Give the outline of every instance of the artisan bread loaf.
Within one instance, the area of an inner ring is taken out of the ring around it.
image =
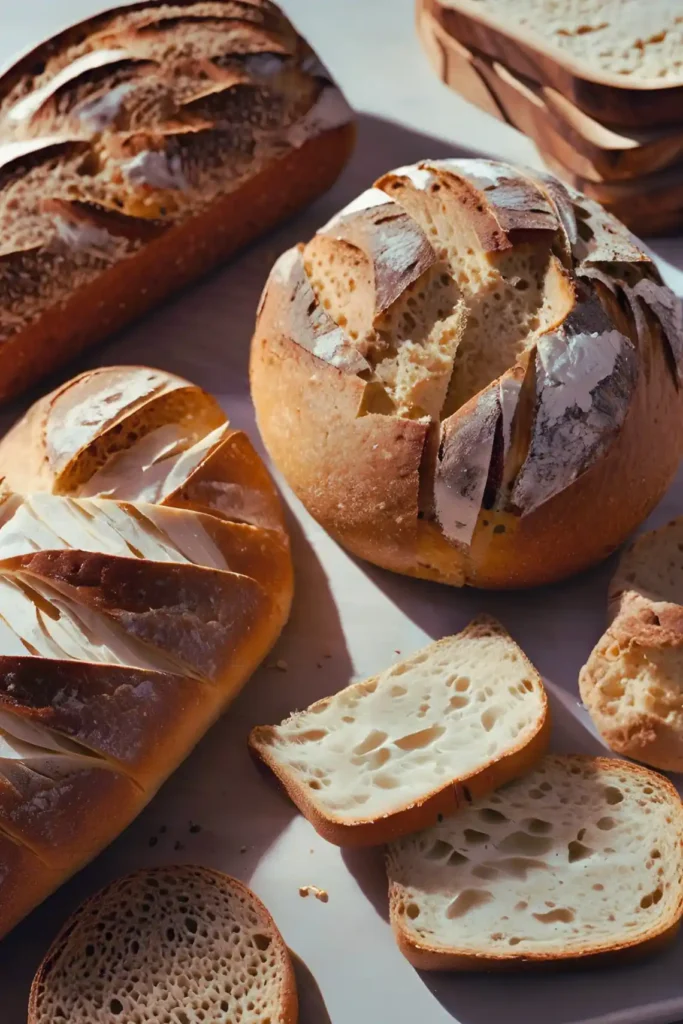
[[[610,586],[609,601],[610,625],[594,649],[580,675],[581,696],[599,732],[611,748],[618,752],[667,771],[683,771],[683,556],[683,519],[678,519],[639,537],[624,552]]]
[[[287,617],[292,593],[291,560],[278,497],[263,465],[243,432],[231,429],[217,402],[198,388],[172,375],[139,367],[111,367],[85,373],[40,401],[0,443],[0,466],[7,470],[0,520],[0,935],[5,932],[55,887],[98,852],[130,822],[228,704],[273,643]]]
[[[297,996],[293,969],[287,948],[266,908],[245,885],[216,871],[196,866],[172,866],[148,869],[116,881],[79,907],[56,938],[36,974],[31,991],[28,1024],[115,1024],[120,1021],[145,1024],[243,1021],[247,1024],[297,1024]]]
[[[295,715],[277,727],[259,727],[252,732],[250,746],[276,774],[295,803],[324,838],[340,845],[376,845],[433,823],[438,815],[464,805],[527,769],[544,753],[550,730],[547,698],[539,674],[497,621],[482,616],[456,636],[441,639],[375,677],[355,684]]]
[[[662,496],[679,463],[683,337],[681,306],[629,232],[594,203],[548,176],[485,160],[427,161],[389,173],[323,227],[307,245],[290,250],[277,261],[264,291],[252,346],[251,384],[260,430],[273,459],[314,517],[353,553],[389,569],[449,583],[496,587],[531,585],[555,580],[601,559],[622,542]]]
[[[679,122],[683,116],[683,32],[678,5],[667,0],[655,0],[648,4],[624,0],[580,0],[559,4],[552,0],[429,0],[430,10],[445,29],[466,46],[479,51],[544,84],[551,85],[591,115],[607,123],[645,128]]]
[[[392,843],[387,857],[392,924],[401,950],[418,969],[490,969],[619,954],[631,949],[643,953],[673,938],[683,913],[683,805],[672,784],[655,773],[619,760],[573,756],[547,756],[531,773],[425,831]]]
[[[278,8],[267,0],[150,0],[120,7],[73,26],[32,50],[0,76],[0,323],[0,399],[16,393],[94,341],[115,330],[220,261],[328,188],[341,170],[353,142],[352,114],[329,74]]]

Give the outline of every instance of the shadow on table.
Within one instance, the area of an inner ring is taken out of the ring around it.
[[[322,993],[313,975],[303,960],[290,951],[294,967],[299,1001],[299,1013],[298,1024],[332,1024]]]

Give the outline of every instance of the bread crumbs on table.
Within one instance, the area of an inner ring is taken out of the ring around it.
[[[323,903],[329,902],[329,895],[326,890],[317,887],[312,885],[308,885],[299,887],[299,895],[303,898],[305,898],[312,894],[319,901]]]
[[[240,854],[243,854],[247,852],[247,846],[241,846],[240,849]]]
[[[149,838],[148,844],[151,848],[156,846],[158,842],[158,838],[155,836],[153,836]]]
[[[184,849],[184,845],[179,841],[176,841],[174,845],[174,851],[180,851]]]
[[[201,832],[201,825],[191,822],[189,824],[189,831],[192,835]]]

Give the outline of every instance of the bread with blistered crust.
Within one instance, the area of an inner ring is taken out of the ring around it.
[[[597,204],[547,175],[486,160],[424,161],[387,174],[319,230],[311,241],[282,255],[273,268],[259,307],[251,354],[251,386],[260,430],[272,457],[304,504],[328,531],[355,554],[388,569],[456,585],[507,587],[546,584],[605,558],[645,518],[669,485],[681,456],[677,430],[683,377],[683,317],[680,304],[628,231]]]
[[[125,828],[231,701],[274,642],[288,616],[293,587],[289,542],[276,489],[245,434],[231,428],[217,402],[201,389],[175,376],[142,367],[108,367],[84,373],[39,401],[0,443],[0,466],[5,472],[0,520],[0,935],[7,931],[36,904]]]
[[[623,553],[609,589],[609,608],[610,624],[581,671],[579,682],[582,698],[598,730],[608,745],[617,752],[666,771],[683,771],[683,566],[681,556],[683,549],[683,520],[676,519],[662,527],[639,536]]]
[[[150,0],[103,12],[62,32],[30,51],[0,76],[0,337],[5,355],[0,368],[0,399],[18,392],[95,341],[120,328],[319,195],[334,182],[353,146],[352,114],[328,72],[278,8],[267,0],[180,0],[173,4]]]

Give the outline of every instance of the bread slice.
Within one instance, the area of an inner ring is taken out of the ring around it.
[[[433,823],[440,813],[454,810],[528,769],[545,751],[550,727],[546,693],[538,673],[499,623],[482,616],[457,635],[441,639],[377,676],[355,684],[293,716],[279,726],[255,728],[250,739],[251,748],[275,772],[296,805],[325,839],[341,846],[375,845]]]
[[[479,53],[469,50],[442,28],[431,12],[431,0],[418,0],[418,29],[425,49],[436,72],[443,81],[467,100],[498,119],[508,122],[533,140],[542,154],[547,153],[572,172],[590,180],[615,181],[652,173],[679,163],[683,157],[683,133],[679,124],[659,129],[621,129],[606,125],[582,111],[576,104],[555,89],[538,84],[528,77],[516,74],[508,67]]]
[[[683,62],[680,57],[683,34],[677,5],[668,0],[652,0],[649,4],[623,0],[584,0],[580,3],[558,3],[554,0],[430,0],[430,9],[443,27],[460,42],[510,66],[514,70],[558,90],[595,118],[607,123],[645,128],[679,122],[683,111]]]
[[[598,730],[607,744],[616,751],[666,771],[683,771],[683,518],[678,518],[661,528],[641,535],[623,554],[609,590],[609,611],[611,624],[594,649],[580,674],[581,696]]]
[[[112,1024],[115,1020],[145,1024],[239,1021],[278,1024],[296,1024],[297,1000],[293,970],[287,948],[266,908],[243,883],[213,870],[196,866],[168,866],[143,870],[114,882],[82,905],[69,920],[48,951],[35,976],[30,995],[28,1024]]]
[[[683,804],[671,783],[651,771],[616,759],[553,755],[545,757],[532,773],[425,831],[398,841],[389,848],[387,862],[390,890],[390,913],[398,944],[405,956],[420,969],[493,969],[525,962],[550,962],[618,953],[637,946],[642,952],[673,937],[683,913]]]

